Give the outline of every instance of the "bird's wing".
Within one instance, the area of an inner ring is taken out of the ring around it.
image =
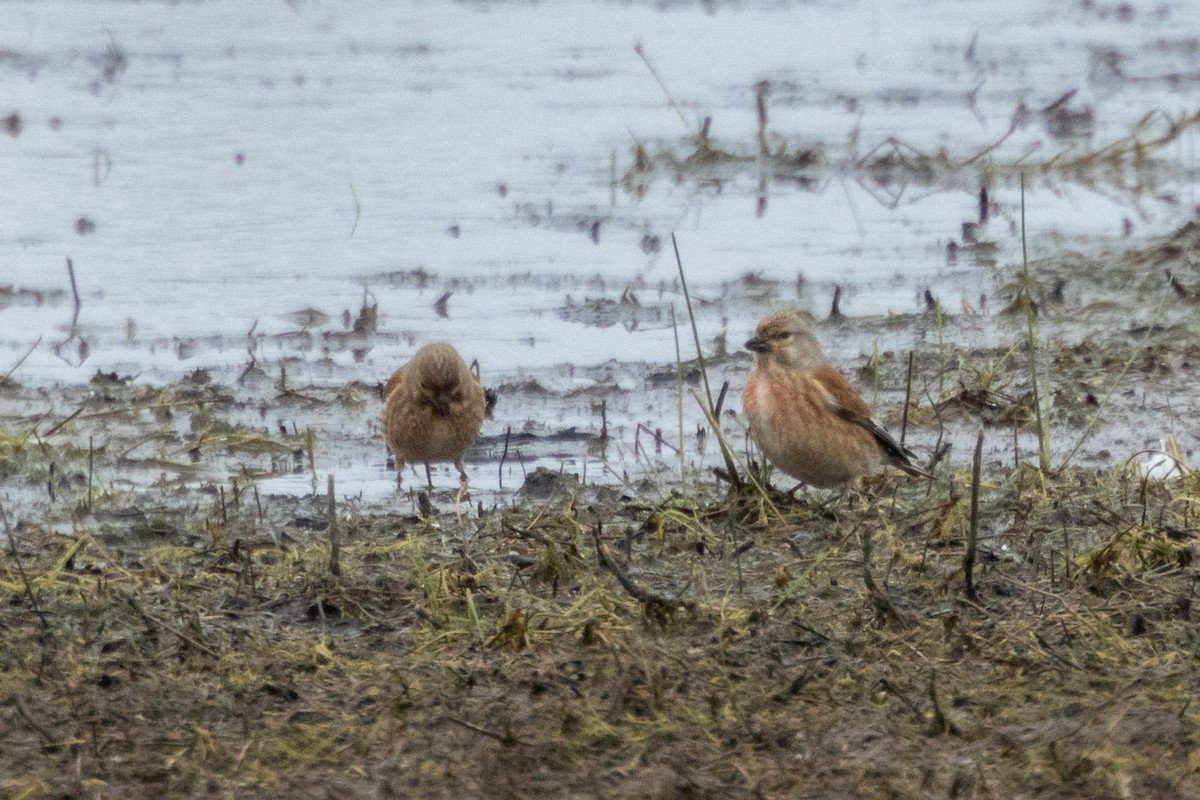
[[[826,365],[813,370],[812,380],[822,391],[831,409],[842,419],[862,427],[871,433],[883,452],[887,461],[911,474],[931,477],[928,472],[912,463],[914,454],[898,442],[872,418],[870,408],[850,385],[843,374],[832,366]]]
[[[395,388],[403,379],[404,367],[401,367],[394,372],[383,386],[381,392],[381,399],[385,402]]]
[[[871,418],[871,409],[861,398],[857,391],[852,388],[843,374],[832,366],[827,364],[812,370],[812,378],[819,385],[831,407],[836,412],[849,418],[858,417]]]

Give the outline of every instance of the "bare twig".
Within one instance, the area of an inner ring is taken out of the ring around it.
[[[353,182],[350,182],[350,189],[354,204],[354,217],[350,233],[349,234],[350,238],[353,238],[359,222],[361,214],[361,205],[360,200]]]
[[[1035,632],[1033,635],[1038,644],[1053,658],[1068,667],[1074,670],[1081,670],[1082,668],[1072,660],[1057,652],[1045,639],[1041,634]]]
[[[11,376],[37,348],[40,344],[43,337],[40,335],[37,339],[19,360],[2,376],[0,376],[0,385],[6,383]]]
[[[598,523],[592,532],[599,562],[606,569],[613,574],[626,592],[641,604],[647,616],[661,623],[665,622],[675,610],[681,607],[693,613],[697,608],[695,602],[654,593],[638,585],[625,573],[608,552],[601,540],[601,525]]]
[[[19,715],[42,739],[44,744],[48,747],[53,746],[57,740],[50,733],[47,729],[35,720],[22,698],[18,695],[13,698]]]
[[[894,605],[886,593],[879,589],[875,582],[871,568],[871,564],[873,552],[873,531],[870,527],[866,527],[862,534],[863,567],[864,583],[866,587],[878,614],[900,627],[909,627],[909,621]]]
[[[193,647],[215,659],[219,659],[221,654],[173,626],[157,618],[142,608],[135,598],[128,596],[126,602],[148,622],[157,626],[167,631]]]
[[[674,304],[670,308],[670,319],[674,337],[676,360],[676,369],[675,374],[676,382],[679,444],[678,454],[679,458],[680,480],[684,480],[685,468],[684,439],[684,411],[683,388],[682,355]]]
[[[68,257],[67,264],[70,284],[73,296],[73,315],[70,327],[73,333],[76,329],[78,318],[81,308],[81,304],[72,260]]]
[[[87,502],[87,509],[89,513],[92,511],[93,497],[94,465],[94,436],[89,435],[88,464],[88,479]]]
[[[641,43],[637,42],[634,46],[635,53],[640,57],[662,90],[670,107],[678,114],[685,127],[692,136],[697,136],[697,132],[687,118],[667,87],[664,81],[648,58]]]
[[[495,740],[505,747],[511,747],[522,743],[522,741],[510,731],[501,734],[455,717],[448,716],[444,718],[450,722],[473,732]]]
[[[80,336],[78,328],[78,320],[81,308],[81,303],[72,260],[68,257],[67,262],[69,280],[73,296],[73,315],[69,325],[67,338],[53,346],[53,352],[60,358],[75,366],[81,365],[87,356],[87,349]],[[62,351],[66,346],[77,339],[80,340],[79,354],[80,358],[78,364],[63,356]]]
[[[330,545],[330,572],[332,576],[337,577],[341,576],[340,563],[340,537],[337,520],[335,493],[335,483],[334,476],[331,472],[328,476],[327,505],[327,517]]]
[[[498,486],[502,491],[503,487],[503,476],[504,466],[508,456],[511,433],[511,426],[507,426],[505,432],[504,443],[498,467]]]
[[[1050,433],[1040,393],[1038,377],[1038,352],[1037,329],[1032,293],[1033,285],[1026,246],[1025,203],[1024,173],[1021,173],[1020,221],[1023,270],[1023,304],[1027,327],[1027,340],[1032,400],[1034,407],[1039,449],[1039,468],[1044,475],[1051,471],[1050,456]]]
[[[1021,120],[1026,112],[1023,107],[1019,107],[1015,110],[1010,122],[1010,127],[998,140],[980,150],[974,155],[963,162],[960,166],[964,167],[972,165],[985,157],[1010,138],[1016,131],[1019,128]]]
[[[42,435],[47,438],[52,435],[81,414],[88,404],[90,398],[84,400],[83,404],[73,412]],[[128,413],[128,409],[122,408],[111,413]]]
[[[770,154],[766,136],[767,122],[768,118],[766,100],[770,90],[770,83],[765,79],[756,84],[756,101],[758,124],[758,140],[760,157],[767,158]]]
[[[28,577],[24,570],[23,565],[17,546],[17,541],[8,519],[6,511],[0,505],[0,521],[4,523],[5,535],[8,540],[15,565],[24,587],[24,591],[39,620],[43,630],[48,631],[50,627],[46,618],[40,607],[37,598],[34,594]]]
[[[715,418],[715,407],[708,377],[697,327],[675,234],[672,232],[671,237],[677,264],[680,281],[693,334],[699,368],[704,386],[707,403],[706,407],[710,415],[710,422],[713,426],[731,484],[735,490],[741,490],[742,482],[731,451],[720,434],[719,420]]]
[[[914,351],[910,351],[908,357],[905,392],[905,399],[903,409],[899,442],[902,447],[905,443],[912,393],[912,382],[914,363]]]
[[[976,591],[973,574],[976,558],[978,535],[978,512],[984,430],[981,424],[978,430],[976,446],[973,457],[969,530],[966,550],[963,561],[964,578],[966,598],[972,603],[982,604]]]
[[[928,715],[930,724],[929,733],[934,736],[948,735],[957,735],[959,731],[958,727],[948,718],[942,709],[937,692],[936,677],[936,670],[931,670],[929,679],[928,694],[932,711]]]

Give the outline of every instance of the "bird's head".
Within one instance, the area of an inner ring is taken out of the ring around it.
[[[813,318],[807,312],[794,309],[786,309],[768,315],[757,326],[754,337],[745,343],[745,347],[755,354],[755,363],[760,366],[775,365],[792,368],[813,369],[827,363],[823,353],[812,332]]]
[[[411,363],[415,377],[420,387],[429,390],[444,390],[456,387],[467,371],[467,367],[453,346],[445,343],[434,343],[425,346],[415,355]]]
[[[420,349],[404,371],[411,372],[410,385],[413,396],[432,409],[435,416],[445,417],[451,415],[452,405],[462,400],[467,382],[473,379],[473,375],[453,346],[446,343],[432,343]]]

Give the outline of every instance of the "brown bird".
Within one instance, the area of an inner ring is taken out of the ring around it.
[[[424,462],[431,489],[430,462],[452,461],[460,474],[461,490],[468,484],[462,455],[480,432],[486,409],[485,393],[476,372],[469,368],[452,345],[445,343],[431,343],[418,350],[411,360],[394,373],[383,387],[382,427],[385,439],[396,460],[397,486],[401,485],[404,462]]]
[[[743,406],[751,435],[764,455],[782,471],[814,487],[826,488],[842,485],[887,463],[911,475],[932,478],[928,472],[912,463],[913,454],[894,440],[871,416],[871,410],[840,372],[828,362],[811,330],[811,317],[801,312],[788,309],[765,316],[745,346],[754,353],[754,364],[743,392]]]

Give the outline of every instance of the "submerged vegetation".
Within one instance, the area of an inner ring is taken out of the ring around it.
[[[1014,107],[1003,135],[969,152],[926,151],[893,135],[866,142],[860,129],[853,130],[845,143],[793,141],[771,127],[771,105],[784,106],[806,103],[804,89],[790,82],[762,80],[754,86],[757,133],[752,144],[736,140],[718,142],[712,134],[713,117],[705,117],[698,129],[691,123],[639,43],[635,50],[663,91],[665,103],[679,114],[687,134],[686,141],[653,145],[637,140],[618,185],[636,198],[645,195],[656,172],[667,172],[680,181],[718,184],[744,171],[758,177],[763,196],[770,179],[813,189],[835,176],[855,180],[885,206],[896,207],[911,189],[959,189],[972,184],[1010,182],[1029,174],[1053,187],[1067,182],[1091,186],[1118,187],[1135,198],[1153,190],[1161,178],[1154,169],[1175,169],[1175,161],[1159,157],[1200,124],[1200,111],[1172,112],[1158,108],[1143,115],[1129,131],[1107,141],[1095,142],[1095,109],[1079,99],[1074,88],[1040,108],[1029,108],[1023,101]],[[1003,148],[1013,142],[1023,143],[1024,151],[1015,156]],[[978,119],[974,91],[965,100]],[[759,215],[765,210],[765,197],[760,195]]]

